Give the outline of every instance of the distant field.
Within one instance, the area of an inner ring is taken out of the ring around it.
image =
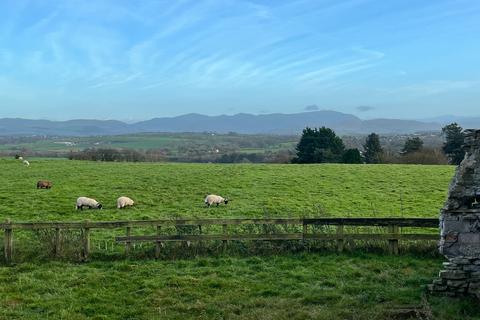
[[[379,253],[354,253],[303,252],[249,257],[201,254],[187,259],[143,260],[140,254],[133,261],[106,255],[84,264],[70,262],[34,260],[0,268],[0,319],[387,319],[394,310],[414,307],[422,312],[423,319],[476,319],[480,316],[474,302],[425,296],[423,287],[433,279],[440,269],[443,259],[434,254],[390,256]],[[3,219],[18,221],[53,220],[57,221],[170,218],[179,217],[350,216],[372,216],[437,217],[444,200],[454,168],[450,166],[365,165],[246,165],[146,163],[101,163],[63,160],[32,160],[29,168],[12,159],[0,159],[0,213]],[[74,211],[75,198],[82,195],[93,197],[104,203],[105,210]],[[231,197],[231,203],[217,208],[205,208],[202,201],[206,193],[217,193]],[[138,202],[134,208],[122,211],[114,208],[116,197],[127,194]],[[35,190],[35,182],[40,179],[51,179],[55,186],[50,190]],[[17,242],[15,255],[21,254],[22,246]],[[17,233],[15,239],[25,236]]]
[[[0,138],[0,151],[7,152],[17,152],[21,153],[26,151],[41,152],[54,152],[66,154],[71,151],[77,151],[89,148],[106,148],[148,150],[166,150],[169,156],[181,156],[193,151],[203,154],[218,150],[220,154],[234,152],[262,153],[268,151],[289,150],[293,149],[298,141],[298,137],[294,136],[268,135],[217,134],[209,133],[153,133],[151,134],[138,134],[111,136],[77,137],[38,137]]]
[[[25,167],[18,161],[11,159],[0,159],[1,172],[0,199],[0,213],[3,217],[18,221],[43,220],[96,220],[165,218],[178,216],[199,217],[327,216],[418,217],[436,217],[443,203],[454,168],[450,166],[375,165],[349,165],[333,164],[311,165],[259,165],[237,164],[233,165],[150,163],[102,163],[62,160],[33,160],[30,167]],[[95,198],[104,204],[105,209],[100,211],[75,211],[74,206],[77,196],[87,196]],[[203,203],[204,196],[210,193],[223,195],[233,200],[226,206],[207,209]],[[135,208],[123,211],[115,209],[115,199],[125,194],[137,202]],[[54,186],[51,190],[36,190],[35,185],[39,179],[53,180]]]

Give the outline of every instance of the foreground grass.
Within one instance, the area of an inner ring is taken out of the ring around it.
[[[172,218],[177,216],[198,217],[251,217],[274,216],[378,216],[437,217],[439,209],[443,203],[454,168],[450,166],[380,165],[237,165],[138,163],[105,163],[59,160],[33,160],[30,167],[24,167],[20,162],[9,159],[0,159],[0,216],[18,221],[49,220],[98,220]],[[74,206],[77,196],[87,196],[95,198],[104,204],[105,209],[100,211],[75,211]],[[209,193],[222,194],[232,199],[228,206],[206,209],[203,203],[204,196]],[[133,209],[121,211],[115,208],[116,197],[126,195],[136,200],[137,204]],[[52,190],[35,190],[35,183],[41,179],[53,180],[54,186]]]
[[[42,264],[20,264],[13,267],[0,267],[0,319],[386,319],[399,308],[418,309],[424,319],[473,319],[480,314],[473,301],[440,298],[425,296],[423,287],[435,277],[442,259],[430,257],[403,256],[399,257],[370,254],[310,254],[242,258],[236,257],[204,258],[174,261],[117,261],[76,264],[53,262]]]

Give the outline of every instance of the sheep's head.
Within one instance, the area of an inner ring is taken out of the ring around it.
[[[230,199],[225,198],[224,200],[224,204],[228,204],[229,200]]]
[[[102,209],[103,205],[100,203],[98,203],[97,206],[98,209]]]

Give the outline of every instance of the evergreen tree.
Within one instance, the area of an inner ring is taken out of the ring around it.
[[[464,159],[465,152],[462,148],[464,138],[463,129],[456,123],[452,123],[442,128],[442,132],[444,135],[446,140],[442,148],[443,151],[448,158],[450,163],[457,165]]]
[[[364,149],[364,154],[365,162],[371,164],[381,163],[381,156],[383,152],[383,149],[382,149],[380,144],[379,135],[375,134],[376,133],[371,133],[371,134],[367,136],[365,144],[363,145]]]
[[[405,142],[404,146],[401,152],[403,154],[407,154],[415,152],[420,150],[423,146],[423,142],[419,137],[416,137],[412,138],[408,138]]]
[[[356,164],[363,163],[363,160],[359,150],[355,148],[353,149],[347,149],[343,155],[342,160],[343,163]]]
[[[324,127],[317,129],[318,128],[313,128],[306,127],[303,132],[299,142],[296,147],[297,156],[292,162],[299,163],[314,163],[337,162],[341,162],[345,147],[341,138],[337,136],[332,129]]]

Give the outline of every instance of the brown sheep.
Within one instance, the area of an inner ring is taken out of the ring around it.
[[[50,189],[52,186],[53,185],[51,181],[45,180],[41,180],[37,182],[37,189]]]

